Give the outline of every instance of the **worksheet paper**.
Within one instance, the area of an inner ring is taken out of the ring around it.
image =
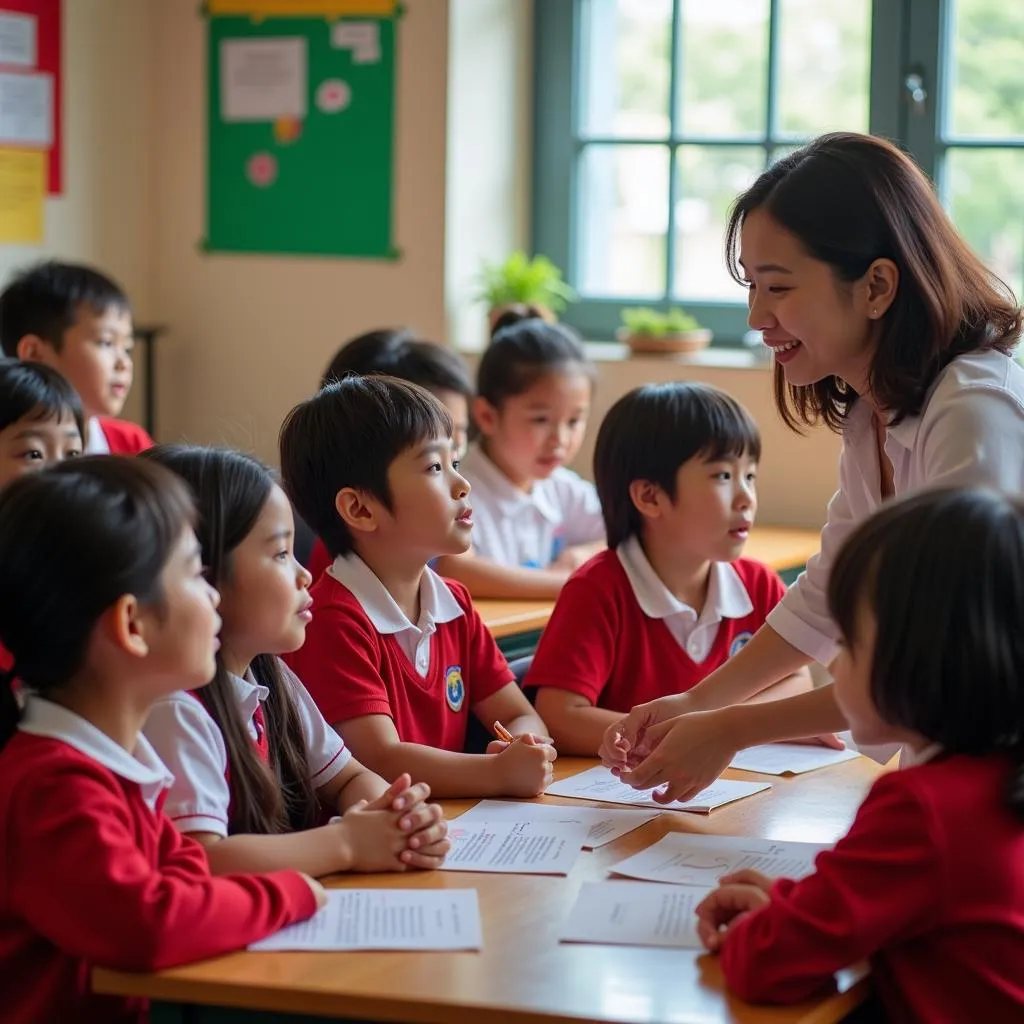
[[[476,890],[470,889],[418,890],[378,889],[333,889],[327,891],[328,903],[308,920],[285,928],[273,935],[249,945],[249,949],[256,951],[439,950],[479,950],[482,945],[481,921]]]
[[[657,882],[706,887],[716,885],[722,875],[746,868],[752,868],[771,877],[801,878],[813,873],[815,856],[823,850],[830,848],[830,844],[786,842],[738,837],[669,833],[656,843],[612,867],[613,874]]]
[[[606,767],[599,766],[551,784],[546,791],[548,795],[657,808],[661,810],[677,810],[701,813],[707,813],[716,808],[770,788],[768,783],[748,782],[720,779],[699,793],[696,798],[686,802],[676,801],[662,805],[652,799],[653,790],[635,790],[621,781]]]
[[[448,833],[451,848],[440,870],[502,873],[568,875],[580,853],[588,831],[588,825],[578,822],[529,822],[521,821],[489,823],[471,819],[467,825],[460,825],[458,819],[450,825]]]
[[[698,948],[702,945],[697,935],[695,909],[700,902],[714,887],[679,887],[628,881],[584,882],[560,936],[561,941],[599,944]]]
[[[583,845],[584,849],[595,849],[612,842],[659,816],[659,812],[628,809],[617,810],[585,807],[580,805],[565,805],[493,800],[483,800],[454,820],[461,827],[482,822],[492,823],[519,822],[531,823],[572,822],[585,824],[589,830]]]
[[[774,775],[800,774],[854,759],[860,755],[855,749],[836,750],[814,745],[802,744],[773,743],[752,747],[739,751],[729,766],[735,769]]]

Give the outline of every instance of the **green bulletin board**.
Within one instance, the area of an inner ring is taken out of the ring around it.
[[[393,177],[396,17],[262,17],[210,14],[208,18],[208,126],[207,251],[385,258],[398,258],[393,239]]]

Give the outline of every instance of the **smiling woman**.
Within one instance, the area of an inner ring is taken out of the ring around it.
[[[1009,357],[1021,327],[1020,310],[1008,288],[989,271],[956,233],[920,169],[893,145],[873,137],[846,133],[827,135],[773,165],[735,202],[725,245],[732,274],[749,285],[750,325],[761,330],[775,354],[775,392],[780,415],[794,430],[822,422],[844,435],[838,490],[830,503],[820,551],[745,649],[690,692],[641,705],[608,729],[601,753],[637,788],[670,783],[664,799],[686,798],[716,778],[742,746],[834,731],[845,726],[829,687],[783,701],[737,705],[812,660],[828,665],[835,656],[838,633],[825,599],[832,564],[847,535],[888,497],[939,486],[990,486],[1016,494],[1024,490],[1024,371]],[[630,753],[625,759],[616,733],[628,740]]]

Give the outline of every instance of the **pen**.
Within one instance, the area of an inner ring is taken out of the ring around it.
[[[509,744],[515,742],[515,737],[503,726],[501,722],[496,720],[493,725],[493,730],[499,739]]]

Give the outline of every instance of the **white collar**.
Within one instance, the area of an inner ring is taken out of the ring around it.
[[[638,538],[634,534],[616,548],[616,554],[623,568],[641,610],[650,618],[663,619],[686,612],[696,616],[696,611],[672,594],[651,565]],[[752,602],[741,579],[732,565],[724,562],[712,562],[707,597],[699,619],[703,622],[720,621],[725,618],[741,618],[753,612]]]
[[[269,694],[269,688],[256,682],[250,666],[246,671],[244,678],[230,673],[228,674],[235,693],[236,699],[243,712],[243,717],[246,722],[251,720],[260,704],[266,700]]]
[[[97,417],[91,417],[87,423],[84,454],[89,455],[105,455],[111,453],[108,440]]]
[[[478,444],[471,444],[460,466],[467,473],[481,490],[486,490],[498,514],[510,516],[523,507],[533,507],[544,518],[554,525],[561,523],[562,515],[550,492],[550,488],[544,486],[546,480],[536,480],[528,493],[515,485],[505,474],[486,454]]]
[[[422,629],[428,625],[449,622],[463,615],[464,611],[444,581],[428,566],[424,568],[419,588],[420,606],[420,624],[412,624],[382,582],[358,555],[352,553],[337,557],[327,572],[354,595],[376,630],[383,634],[401,633],[409,629]]]
[[[904,768],[918,766],[930,762],[943,754],[944,750],[943,746],[936,742],[928,745],[915,754],[910,747],[905,745],[901,754],[900,767]]]
[[[140,733],[134,755],[130,753],[84,718],[64,707],[27,691],[19,730],[28,734],[60,740],[128,781],[160,790],[170,787],[174,779],[144,735]]]

